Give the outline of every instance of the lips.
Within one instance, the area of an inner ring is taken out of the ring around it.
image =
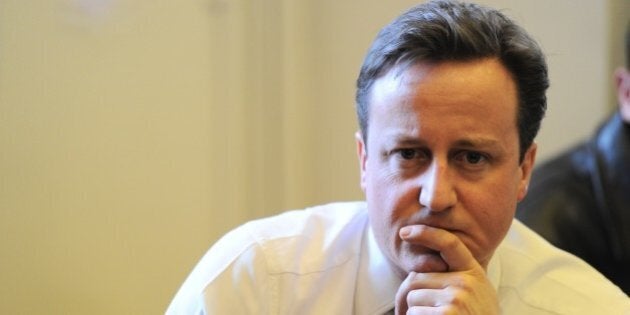
[[[430,209],[421,205],[415,205],[410,207],[406,207],[402,206],[394,210],[396,216],[391,217],[391,221],[389,222],[393,227],[397,226],[399,229],[405,226],[422,225],[445,230],[450,232],[465,231],[464,227],[469,225],[467,215],[463,209],[450,209],[442,211],[433,211]]]

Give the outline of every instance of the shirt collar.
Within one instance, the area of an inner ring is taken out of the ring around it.
[[[488,264],[486,272],[486,275],[496,292],[498,293],[501,277],[501,271],[500,256],[499,249],[501,246],[500,244],[499,246],[493,255]]]
[[[364,233],[360,258],[355,299],[355,306],[356,314],[364,315],[381,315],[393,308],[395,295],[402,281],[394,272],[388,260],[383,254],[377,244],[371,227],[367,222],[366,233]]]

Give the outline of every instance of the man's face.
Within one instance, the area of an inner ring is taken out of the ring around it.
[[[361,185],[366,195],[370,222],[381,250],[396,267],[399,274],[404,277],[409,272],[438,272],[449,270],[437,251],[404,242],[399,236],[399,230],[404,226],[420,224],[443,229],[457,236],[485,269],[494,251],[509,229],[517,204],[525,195],[535,155],[535,144],[528,150],[523,163],[519,164],[519,144],[516,120],[517,100],[516,86],[509,73],[500,62],[494,59],[481,59],[467,62],[445,62],[432,65],[418,64],[403,70],[396,68],[374,82],[370,97],[370,116],[367,144],[357,135],[358,150],[361,167]]]

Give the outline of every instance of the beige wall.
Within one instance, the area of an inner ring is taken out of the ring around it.
[[[176,1],[72,0],[0,0],[0,282],[0,314],[160,314],[199,256],[226,230],[248,219],[321,202],[361,198],[353,138],[356,127],[353,106],[354,80],[364,52],[379,27],[415,1],[180,0]],[[550,110],[539,141],[543,158],[584,137],[611,108],[609,73],[615,62],[613,34],[630,11],[627,1],[547,1],[487,0],[521,22],[540,40],[549,57],[551,71]]]

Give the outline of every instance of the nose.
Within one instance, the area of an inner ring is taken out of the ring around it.
[[[420,184],[419,201],[422,207],[428,209],[432,212],[437,212],[447,210],[453,207],[457,201],[457,197],[449,171],[447,164],[434,160],[426,171],[420,177]]]

